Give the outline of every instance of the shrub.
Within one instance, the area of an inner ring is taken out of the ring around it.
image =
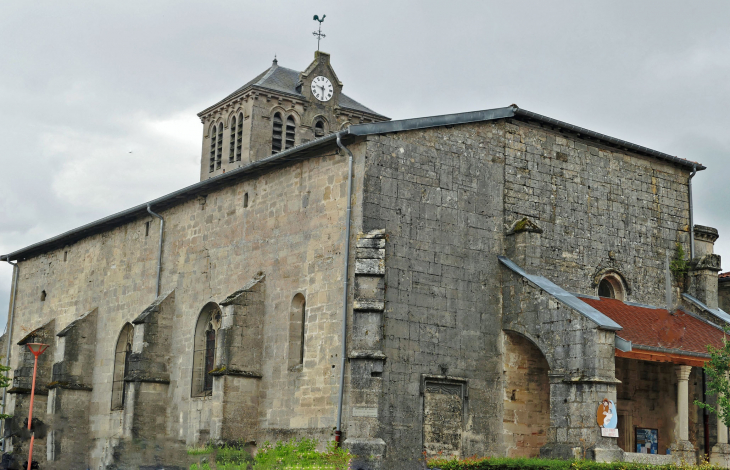
[[[463,459],[447,459],[436,457],[427,460],[428,469],[453,470],[720,470],[719,468],[704,462],[699,465],[654,465],[622,462],[602,463],[585,460],[572,461],[531,458],[480,458],[474,457]]]

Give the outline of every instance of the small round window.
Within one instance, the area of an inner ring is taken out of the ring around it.
[[[611,275],[607,275],[602,278],[598,285],[598,296],[608,298],[620,300],[624,300],[624,287],[622,281],[617,276]]]

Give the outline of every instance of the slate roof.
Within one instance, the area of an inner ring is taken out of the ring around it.
[[[621,337],[632,342],[632,346],[639,349],[643,346],[666,349],[679,350],[695,353],[707,354],[707,344],[721,348],[724,334],[720,328],[683,311],[679,310],[671,313],[665,309],[633,305],[614,299],[581,297],[581,300],[618,323],[623,327],[620,333]]]
[[[279,66],[275,61],[270,68],[266,70],[250,81],[223,99],[198,114],[200,116],[221,104],[233,98],[242,94],[250,88],[257,87],[291,95],[304,100],[304,95],[296,89],[299,82],[299,72],[295,70]],[[384,119],[388,118],[370,109],[343,93],[340,95],[339,106],[342,108],[370,114]]]

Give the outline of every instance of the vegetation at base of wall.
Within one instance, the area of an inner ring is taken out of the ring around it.
[[[695,400],[694,404],[706,410],[711,413],[719,413],[719,417],[726,426],[730,426],[730,341],[723,337],[723,348],[716,348],[711,345],[706,346],[711,357],[703,368],[707,377],[706,386],[706,395],[711,396],[716,395],[717,409],[714,405]],[[725,327],[725,335],[730,334],[730,328]]]
[[[437,457],[427,460],[427,467],[432,470],[560,470],[717,470],[721,468],[705,462],[699,465],[690,465],[686,464],[678,465],[656,465],[622,462],[603,463],[586,460],[571,461],[567,460],[556,460],[533,458],[492,458],[488,457],[482,458],[474,457],[463,459],[448,459]]]
[[[348,450],[336,447],[335,442],[328,443],[326,450],[322,452],[316,450],[318,440],[304,438],[300,440],[279,441],[274,444],[266,442],[258,449],[255,457],[239,446],[219,446],[209,445],[205,447],[188,449],[188,455],[195,456],[210,455],[198,464],[191,465],[190,470],[318,470],[348,470],[351,456]]]

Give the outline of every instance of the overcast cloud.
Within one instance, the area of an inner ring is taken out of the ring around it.
[[[502,107],[513,103],[535,112],[704,164],[710,169],[695,176],[695,222],[716,227],[721,233],[715,250],[730,261],[730,226],[723,203],[730,195],[727,180],[730,150],[730,2],[645,2],[471,1],[265,2],[221,1],[193,2],[156,0],[115,2],[4,2],[0,25],[0,251],[4,254],[198,181],[202,127],[195,113],[214,103],[269,67],[275,53],[281,66],[302,70],[311,62],[316,47],[314,14],[324,15],[322,50],[332,53],[332,63],[348,95],[379,112],[396,119]],[[4,262],[0,267],[0,323],[5,324],[12,269]]]

